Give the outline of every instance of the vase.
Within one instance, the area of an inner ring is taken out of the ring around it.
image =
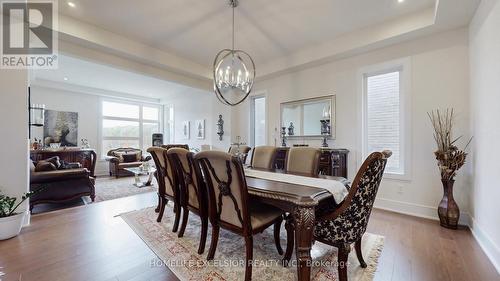
[[[454,199],[453,194],[453,190],[454,180],[450,180],[442,179],[443,189],[443,197],[439,205],[438,209],[438,213],[440,221],[440,226],[451,229],[457,229],[460,213],[459,208]]]

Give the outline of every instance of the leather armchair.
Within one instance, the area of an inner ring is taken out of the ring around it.
[[[35,191],[44,188],[41,192],[37,193],[30,198],[30,212],[35,205],[42,203],[54,203],[68,201],[84,196],[90,196],[91,200],[95,201],[95,179],[90,176],[90,171],[85,168],[68,169],[47,171],[35,171],[33,163],[30,174],[30,190]]]
[[[105,159],[109,162],[109,175],[112,176],[114,175],[117,178],[121,176],[129,176],[133,175],[133,174],[123,169],[133,167],[137,167],[141,166],[143,162],[149,161],[152,159],[151,156],[143,157],[142,150],[134,148],[118,148],[108,151],[107,155]],[[126,161],[128,157],[132,157],[136,156],[134,161]]]

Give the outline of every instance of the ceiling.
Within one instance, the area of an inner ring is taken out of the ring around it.
[[[60,55],[58,61],[58,68],[51,70],[44,69],[38,70],[33,70],[30,74],[30,84],[34,86],[44,86],[99,95],[108,95],[128,98],[143,97],[150,98],[150,101],[159,102],[165,99],[170,99],[175,98],[181,95],[187,95],[206,94],[207,92],[202,90],[132,72],[127,71],[113,67],[63,55]]]
[[[364,28],[393,20],[411,14],[434,7],[436,0],[405,0],[402,4],[395,0],[317,0],[313,1],[295,0],[240,0],[240,4],[236,9],[236,48],[244,49],[253,57],[257,65],[265,63],[271,60],[287,56],[298,51],[333,40],[338,37]],[[59,10],[62,14],[164,51],[169,52],[207,67],[211,66],[214,56],[218,50],[230,47],[231,41],[231,11],[226,0],[151,0],[147,1],[127,0],[70,0],[76,4],[74,8],[69,7],[66,1],[59,0]]]

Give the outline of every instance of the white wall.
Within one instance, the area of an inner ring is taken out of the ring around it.
[[[24,193],[28,191],[28,132],[27,87],[28,75],[26,70],[2,70],[0,72],[0,85],[2,85],[0,91],[0,130],[2,133],[2,139],[0,147],[0,178],[0,192],[9,196],[20,198]],[[26,210],[26,206],[24,206],[18,211]]]
[[[472,162],[473,176],[474,174],[471,198],[471,213],[473,220],[471,228],[477,239],[500,273],[500,206],[499,202],[500,194],[500,185],[498,180],[500,152],[498,145],[500,137],[500,43],[500,0],[483,0],[470,26],[470,41],[471,115],[471,122],[474,139],[472,145],[473,157]]]
[[[349,176],[352,180],[361,162],[360,150],[361,146],[360,106],[361,90],[358,71],[363,67],[401,58],[409,58],[411,62],[411,135],[412,147],[411,151],[412,177],[410,181],[400,181],[385,179],[379,192],[377,206],[433,218],[437,218],[437,206],[442,196],[442,188],[437,166],[432,152],[436,149],[432,134],[432,128],[426,113],[436,108],[454,107],[458,115],[455,134],[469,136],[468,65],[468,51],[467,30],[460,29],[397,45],[280,76],[267,80],[255,82],[255,94],[266,93],[268,105],[268,144],[280,143],[279,135],[275,133],[275,128],[279,127],[280,102],[331,94],[336,94],[337,139],[330,142],[330,146],[349,149]],[[241,135],[248,139],[249,103],[234,108],[233,135]],[[458,174],[456,185],[456,198],[463,212],[468,212],[467,194],[470,188],[467,167]],[[320,146],[321,140],[304,141],[313,146]]]
[[[231,111],[229,107],[223,105],[218,101],[213,93],[201,91],[199,92],[179,95],[175,98],[162,100],[163,103],[173,105],[174,109],[174,137],[175,143],[187,143],[192,148],[199,148],[205,144],[212,145],[213,149],[222,150],[227,150],[231,142]],[[196,134],[195,121],[205,119],[205,139],[197,139]],[[224,126],[224,133],[222,142],[216,132],[217,128],[216,123],[217,123],[219,114],[223,114]],[[190,138],[187,140],[183,138],[183,121],[190,121]]]

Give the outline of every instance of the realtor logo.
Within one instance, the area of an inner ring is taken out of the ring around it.
[[[1,5],[2,7],[2,20],[1,51],[0,68],[15,69],[35,68],[52,69],[57,68],[57,31],[54,31],[57,21],[56,1],[3,1]]]

